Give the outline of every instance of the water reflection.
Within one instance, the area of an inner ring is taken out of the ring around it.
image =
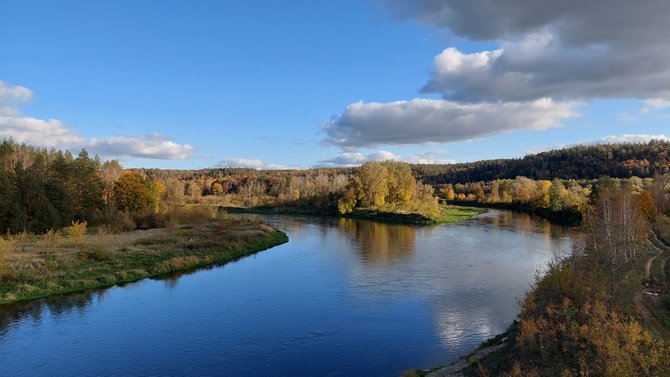
[[[43,322],[45,315],[54,320],[75,315],[85,315],[88,308],[94,304],[101,304],[109,294],[109,288],[100,288],[60,295],[56,295],[34,300],[23,301],[16,303],[4,305],[0,305],[0,336],[7,334],[14,323],[29,321],[37,325]],[[176,272],[161,276],[149,278],[154,281],[161,281],[166,289],[170,290],[177,289],[180,278],[202,271],[217,268],[217,266],[207,266],[186,271]],[[144,283],[141,281],[116,285],[117,288],[132,290],[136,286]]]
[[[102,301],[105,295],[105,290],[91,290],[89,291],[65,295],[53,296],[42,299],[22,302],[6,305],[0,305],[0,335],[6,335],[13,324],[17,322],[31,321],[35,323],[40,323],[45,315],[47,315],[55,319],[69,316],[75,313],[85,313],[87,308],[94,300],[99,302]]]
[[[505,329],[518,313],[517,301],[529,287],[535,271],[557,254],[569,252],[572,240],[568,231],[531,216],[504,211],[492,211],[462,223],[423,227],[384,224],[363,220],[273,215],[260,217],[289,234],[289,243],[231,264],[165,276],[161,281],[145,280],[122,287],[56,297],[0,307],[0,363],[4,375],[79,375],[83,369],[90,375],[289,375],[293,376],[330,375],[359,375],[378,376],[399,375],[403,369],[434,366],[473,349],[479,342]],[[100,343],[106,346],[105,354],[99,352]]]
[[[533,215],[521,212],[505,211],[492,209],[485,213],[474,217],[473,220],[488,223],[498,229],[514,232],[520,232],[531,235],[541,234],[556,239],[563,238],[571,229],[554,224],[543,218]]]
[[[365,220],[359,220],[347,218],[339,218],[337,224],[337,228],[341,234],[353,240],[353,246],[363,257],[363,262],[373,262],[387,261],[394,258],[404,258],[412,255],[415,251],[417,227],[406,225],[394,225]]]

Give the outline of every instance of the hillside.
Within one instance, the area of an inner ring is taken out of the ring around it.
[[[500,159],[454,164],[442,164],[438,165],[420,164],[411,165],[416,178],[427,184],[463,183],[501,179],[513,179],[519,175],[534,179],[550,180],[555,178],[564,179],[596,179],[602,176],[617,178],[628,178],[634,176],[645,178],[670,171],[670,142],[666,141],[653,140],[648,143],[608,144],[581,146],[552,150],[514,159]]]

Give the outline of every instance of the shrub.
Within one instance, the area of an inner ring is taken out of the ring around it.
[[[49,229],[42,237],[42,242],[45,247],[49,249],[55,249],[61,244],[62,240],[62,235],[60,231],[52,229]]]
[[[89,258],[98,261],[105,261],[113,259],[113,253],[102,245],[93,245],[89,253]]]
[[[11,238],[5,239],[0,235],[0,276],[4,275],[6,271],[9,257],[14,252],[15,246],[15,242]]]
[[[100,242],[104,241],[108,234],[112,233],[112,227],[109,225],[102,225],[98,227],[96,236],[97,236],[98,241]]]
[[[124,212],[117,213],[111,226],[112,230],[116,233],[130,231],[135,230],[137,227],[136,223],[128,213]]]
[[[77,221],[72,221],[72,223],[70,226],[63,228],[63,232],[67,236],[69,240],[78,245],[82,245],[86,242],[87,222],[85,221],[81,222]]]
[[[166,228],[172,222],[195,225],[200,224],[206,224],[220,216],[216,207],[204,205],[189,205],[187,206],[171,207],[164,215],[165,220],[164,221]]]

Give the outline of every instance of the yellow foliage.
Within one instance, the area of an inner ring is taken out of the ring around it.
[[[87,222],[85,221],[81,222],[77,221],[72,221],[71,225],[67,227],[63,228],[63,233],[68,236],[68,239],[74,243],[80,245],[85,243],[85,238],[87,230]]]
[[[447,189],[446,195],[446,199],[449,200],[454,200],[455,198],[455,193],[453,189],[451,187]]]

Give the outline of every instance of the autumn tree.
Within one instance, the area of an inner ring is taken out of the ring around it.
[[[120,164],[117,160],[110,160],[103,163],[101,167],[101,172],[102,180],[104,184],[103,191],[103,196],[104,200],[108,213],[115,207],[113,202],[114,194],[114,188],[116,183],[123,174],[124,171]]]
[[[389,182],[390,174],[387,168],[383,163],[376,161],[364,163],[361,167],[358,174],[363,188],[363,195],[362,202],[364,206],[371,207],[377,207],[386,203],[386,198],[389,193]]]
[[[449,187],[446,191],[445,197],[447,198],[445,199],[450,201],[455,199],[455,193],[453,188],[451,187]]]
[[[411,167],[408,164],[397,161],[385,161],[381,163],[388,171],[388,194],[386,201],[391,203],[398,202],[406,202],[412,199],[416,192],[416,181],[412,175]]]
[[[152,180],[139,174],[130,172],[132,173],[127,173],[120,177],[114,188],[114,202],[118,210],[136,214],[154,210],[156,207],[158,197],[155,186]]]

